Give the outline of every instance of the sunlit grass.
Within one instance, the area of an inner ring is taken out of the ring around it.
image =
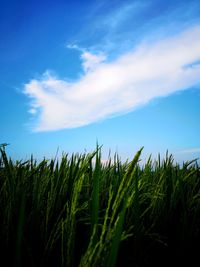
[[[198,257],[198,246],[200,239],[200,171],[197,161],[186,162],[182,165],[175,164],[172,155],[167,155],[162,162],[160,158],[154,161],[150,158],[142,167],[138,164],[143,149],[138,151],[131,162],[122,163],[117,155],[103,164],[101,158],[101,148],[97,147],[94,152],[86,154],[74,154],[70,157],[64,154],[60,162],[55,159],[38,163],[32,158],[26,162],[20,161],[15,162],[8,158],[5,151],[5,146],[1,146],[0,171],[0,253],[7,266],[77,266],[81,267],[100,266],[112,267],[117,266],[163,266],[173,260],[180,264],[180,257],[191,265]],[[160,255],[163,257],[162,261],[158,260]]]

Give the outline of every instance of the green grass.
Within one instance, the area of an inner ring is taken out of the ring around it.
[[[15,162],[6,155],[6,145],[0,145],[0,253],[2,264],[5,259],[6,266],[29,266],[36,267],[41,266],[84,267],[145,266],[175,266],[171,264],[178,266],[184,262],[186,266],[197,266],[200,237],[200,169],[196,161],[186,162],[181,165],[174,163],[173,157],[167,153],[165,158],[162,162],[159,156],[157,160],[150,159],[141,167],[138,163],[141,157],[142,149],[138,151],[131,162],[121,162],[117,153],[113,158],[109,157],[106,163],[102,164],[101,155],[101,148],[97,146],[94,152],[86,154],[74,154],[70,157],[64,153],[59,163],[57,159],[47,160],[38,163],[32,158],[26,162],[20,161]]]

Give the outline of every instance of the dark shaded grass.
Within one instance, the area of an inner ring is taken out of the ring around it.
[[[150,158],[144,166],[140,167],[138,163],[142,150],[138,151],[131,162],[122,163],[118,155],[113,158],[109,157],[107,162],[103,164],[101,160],[101,150],[99,146],[93,153],[80,155],[76,153],[70,157],[64,153],[60,163],[55,159],[44,160],[38,164],[33,158],[25,162],[21,161],[15,162],[8,158],[5,151],[5,146],[1,146],[0,163],[0,251],[1,261],[5,260],[7,266],[89,266],[175,266],[198,266],[200,262],[198,258],[200,235],[200,170],[196,161],[186,162],[182,165],[175,164],[172,155],[166,154],[166,158],[161,162],[160,156],[156,162]]]

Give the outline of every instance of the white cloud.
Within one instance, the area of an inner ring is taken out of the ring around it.
[[[83,68],[85,72],[93,71],[99,64],[106,60],[106,55],[103,53],[96,53],[96,54],[89,52],[84,48],[81,47],[76,44],[67,44],[66,48],[76,50],[82,53],[81,55],[82,65]]]
[[[200,59],[200,26],[193,26],[176,36],[154,43],[143,43],[133,50],[121,56],[116,60],[108,63],[102,62],[106,59],[104,55],[95,55],[85,51],[82,52],[83,67],[86,72],[81,79],[75,82],[68,82],[46,74],[39,80],[31,80],[25,87],[25,92],[32,100],[32,108],[39,110],[37,124],[34,131],[47,131],[78,127],[89,124],[108,117],[131,111],[141,105],[147,103],[154,98],[168,95],[179,90],[186,89],[200,82],[200,64],[191,65]]]
[[[83,61],[82,65],[85,72],[93,71],[98,67],[101,62],[105,61],[106,57],[104,54],[100,54],[96,55],[86,51],[82,53],[81,58]]]
[[[37,110],[33,108],[32,107],[29,111],[30,114],[36,114],[37,112]]]

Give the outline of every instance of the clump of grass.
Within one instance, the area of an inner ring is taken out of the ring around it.
[[[0,150],[0,251],[2,259],[10,266],[55,266],[78,267],[106,266],[110,267],[119,266],[163,266],[175,262],[180,265],[180,258],[192,267],[198,258],[198,246],[200,239],[200,171],[197,161],[186,162],[182,165],[174,163],[173,156],[167,153],[165,158],[162,162],[159,156],[154,162],[151,158],[141,167],[138,163],[143,149],[138,151],[132,161],[122,163],[116,153],[113,160],[109,157],[107,162],[103,164],[101,158],[101,149],[98,145],[94,152],[86,154],[74,154],[70,157],[65,153],[59,163],[57,159],[47,160],[38,163],[32,158],[26,162],[20,161],[15,162],[7,156],[5,149],[6,145],[1,145]],[[164,258],[160,261],[158,255]]]

